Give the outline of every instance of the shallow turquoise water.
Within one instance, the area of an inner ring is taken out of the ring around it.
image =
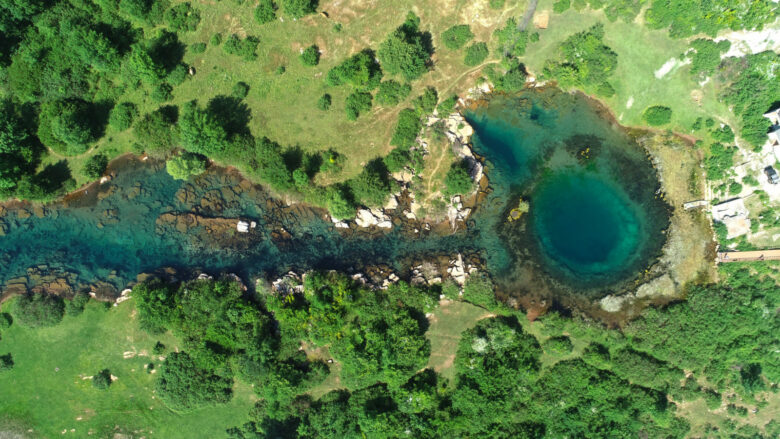
[[[643,151],[621,129],[600,116],[588,99],[554,91],[534,91],[511,97],[499,96],[466,115],[476,130],[474,148],[486,158],[492,192],[474,214],[467,229],[454,234],[413,233],[408,225],[396,226],[391,233],[342,235],[320,210],[299,206],[288,206],[259,189],[240,182],[241,178],[234,173],[212,172],[186,183],[171,179],[162,166],[132,160],[119,164],[115,178],[84,197],[47,207],[46,215],[28,215],[12,207],[0,216],[6,235],[0,237],[0,285],[26,273],[29,267],[45,264],[44,270],[67,271],[73,283],[85,285],[101,281],[121,290],[140,273],[166,266],[215,272],[232,271],[247,279],[256,275],[274,276],[292,269],[320,269],[359,270],[367,265],[386,264],[404,274],[411,260],[419,260],[429,255],[478,252],[501,285],[514,287],[519,283],[530,289],[541,278],[580,292],[604,294],[605,288],[632,277],[657,255],[663,242],[661,232],[668,222],[665,205],[654,195],[659,185]],[[203,225],[180,230],[165,216],[190,213],[206,218],[241,218],[259,223],[255,232],[248,234],[216,234]],[[530,200],[531,211],[519,221],[508,223],[507,214],[521,197]],[[535,276],[518,276],[529,268]]]

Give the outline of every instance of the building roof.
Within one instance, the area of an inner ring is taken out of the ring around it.
[[[775,126],[772,131],[769,132],[768,135],[771,145],[779,145],[780,143],[780,126]]]
[[[765,113],[763,116],[767,118],[771,121],[773,125],[777,125],[780,124],[780,108],[779,108],[772,111]]]

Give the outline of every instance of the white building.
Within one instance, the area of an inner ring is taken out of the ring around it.
[[[768,118],[773,126],[780,125],[780,108],[779,108],[762,115],[767,118]]]

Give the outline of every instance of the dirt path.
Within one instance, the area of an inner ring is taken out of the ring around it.
[[[430,177],[426,184],[426,191],[427,195],[425,200],[428,201],[432,198],[434,194],[432,191],[432,186],[434,177],[437,173],[440,167],[445,156],[446,156],[445,150],[440,153],[437,161],[435,166],[431,172]]]
[[[59,153],[55,151],[49,147],[47,147],[47,152],[52,156],[59,159],[66,159],[64,160],[79,158],[83,157],[90,154],[91,153],[97,148],[97,146],[93,146],[83,153],[78,155],[72,156],[66,156]]]
[[[527,8],[522,21],[519,27],[519,31],[524,31],[527,27],[533,17],[538,4],[538,0],[531,0]]]
[[[464,72],[453,80],[452,80],[445,90],[438,94],[440,96],[446,96],[451,89],[464,77],[488,65],[493,64],[498,64],[498,61],[486,61],[481,64],[470,69]]]

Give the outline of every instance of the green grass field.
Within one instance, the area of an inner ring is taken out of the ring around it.
[[[674,113],[669,128],[684,134],[690,132],[690,127],[698,116],[715,118],[736,127],[735,119],[726,106],[717,100],[717,84],[713,79],[702,86],[696,83],[690,73],[690,66],[678,66],[659,78],[654,75],[670,58],[681,59],[681,55],[687,50],[689,39],[671,39],[665,30],[649,30],[639,22],[625,23],[620,21],[610,22],[602,11],[585,10],[578,12],[572,8],[561,14],[552,13],[553,0],[540,0],[536,13],[545,10],[551,11],[548,29],[537,29],[540,35],[539,42],[529,44],[525,61],[531,73],[540,73],[545,63],[558,44],[574,33],[585,30],[597,23],[603,23],[605,31],[604,42],[618,54],[618,69],[610,80],[616,91],[616,95],[604,100],[621,124],[632,126],[646,126],[641,114],[648,106],[663,105],[671,107]],[[643,18],[641,13],[637,20]]]
[[[158,368],[161,362],[152,356],[152,348],[158,339],[170,350],[176,349],[176,341],[169,335],[157,338],[140,331],[135,320],[135,310],[132,300],[107,310],[99,303],[90,303],[82,316],[66,317],[61,324],[51,328],[31,329],[15,324],[3,332],[0,342],[0,354],[11,353],[16,366],[11,370],[0,373],[0,414],[0,438],[3,429],[31,431],[30,437],[87,437],[91,431],[93,437],[112,437],[115,433],[164,438],[222,437],[226,427],[243,423],[254,400],[252,389],[242,384],[236,385],[234,399],[228,405],[205,408],[182,414],[173,412],[154,396],[154,376],[143,367],[152,361]],[[86,378],[107,367],[118,379],[105,391],[94,388],[90,379]],[[3,309],[8,310],[10,303],[5,303]]]
[[[369,160],[387,154],[391,148],[389,143],[399,111],[404,108],[428,86],[435,86],[443,98],[466,89],[480,76],[481,66],[468,68],[463,64],[464,50],[454,51],[446,49],[440,42],[440,34],[452,25],[469,23],[477,41],[488,41],[494,29],[503,24],[507,17],[521,15],[527,0],[509,1],[503,10],[490,9],[487,1],[469,2],[465,0],[372,2],[356,0],[322,1],[318,9],[328,15],[311,15],[294,22],[288,18],[260,26],[254,19],[255,2],[237,3],[233,1],[214,2],[199,0],[190,3],[201,11],[201,21],[197,31],[179,34],[183,44],[207,43],[206,52],[199,54],[185,52],[183,62],[196,68],[196,74],[174,89],[172,104],[180,105],[196,98],[203,105],[214,96],[231,94],[232,87],[240,80],[250,85],[250,91],[245,101],[251,113],[249,128],[256,137],[266,136],[288,147],[297,147],[304,151],[320,151],[331,148],[347,157],[344,169],[335,179],[342,180],[358,174]],[[328,87],[324,80],[328,70],[350,56],[366,48],[377,49],[386,36],[401,24],[410,10],[421,17],[421,29],[431,34],[436,51],[433,56],[434,69],[412,84],[413,90],[407,100],[394,107],[377,107],[354,122],[347,121],[343,101],[352,90],[347,86]],[[84,161],[91,155],[101,152],[111,157],[130,151],[134,140],[130,131],[117,132],[108,127],[106,134],[88,153],[68,159],[78,184],[87,182],[81,173]],[[224,40],[232,34],[257,37],[260,41],[256,60],[246,61],[235,55],[226,54],[221,47],[208,44],[211,36],[219,32]],[[118,100],[136,102],[142,115],[162,105],[153,101],[146,88],[128,91]],[[320,65],[313,67],[304,66],[299,59],[300,50],[316,43],[321,52]],[[315,103],[325,92],[333,96],[333,104],[329,111],[318,110]],[[63,158],[51,153],[43,164],[58,162]],[[284,74],[277,74],[278,67],[284,67]],[[154,35],[155,30],[147,29],[148,35]]]

